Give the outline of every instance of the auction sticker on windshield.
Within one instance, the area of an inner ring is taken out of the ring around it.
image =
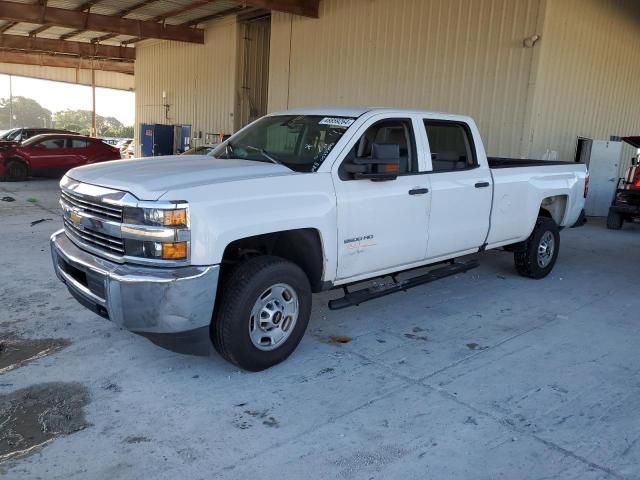
[[[355,121],[355,119],[351,118],[324,117],[319,123],[321,125],[326,125],[342,127],[346,128],[352,125]]]

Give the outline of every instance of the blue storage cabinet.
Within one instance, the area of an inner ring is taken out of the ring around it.
[[[172,155],[174,152],[174,126],[161,124],[141,124],[140,128],[141,146],[141,153],[143,157],[166,155]]]
[[[185,152],[191,148],[191,132],[192,128],[191,125],[174,125],[174,153],[179,154]]]

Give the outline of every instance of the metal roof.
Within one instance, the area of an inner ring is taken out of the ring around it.
[[[243,1],[219,0],[214,0],[206,4],[197,4],[192,0],[148,0],[144,2],[140,0],[97,0],[90,8],[89,12],[93,14],[122,17],[127,19],[145,21],[152,21],[158,18],[166,25],[181,25],[185,24],[200,25],[197,21],[203,18],[203,23],[209,20],[212,16],[236,13],[245,10],[250,11],[256,9],[249,7],[245,7]],[[45,28],[42,24],[8,21],[0,18],[0,30],[4,26],[8,27],[2,34],[19,35],[30,35],[33,31],[42,27],[41,31],[35,32],[37,37],[52,39],[57,39],[66,34],[76,33],[72,36],[64,39],[78,42],[91,42],[104,36],[105,32],[87,31],[80,31],[69,28],[57,26],[49,26]],[[87,5],[87,0],[49,0],[46,6],[76,11],[81,11],[82,7]],[[116,35],[99,41],[108,45],[119,45],[123,42],[135,40],[137,36],[129,35]],[[34,0],[10,0],[14,3],[32,5]],[[165,14],[179,12],[165,18]],[[190,4],[196,6],[189,8]],[[181,8],[185,11],[178,12]]]
[[[145,39],[161,39],[204,44],[204,30],[197,27],[220,17],[250,12],[265,13],[272,9],[318,18],[319,0],[203,0],[49,0],[44,2],[37,0],[0,0],[0,54],[5,62],[33,65],[66,66],[73,62],[89,59],[102,62],[98,68],[132,74],[135,55],[134,44]]]

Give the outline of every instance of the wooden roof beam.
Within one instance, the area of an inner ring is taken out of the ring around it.
[[[92,44],[83,42],[75,42],[15,35],[0,34],[0,48],[7,49],[25,50],[30,52],[53,53],[71,55],[75,55],[86,58],[106,58],[122,60],[135,60],[135,49],[124,47]]]
[[[56,56],[45,54],[28,53],[0,50],[0,63],[9,63],[27,65],[32,65],[84,69],[90,69],[108,71],[134,75],[134,63],[121,61],[107,60],[84,59],[79,57],[65,56]]]
[[[307,17],[318,18],[319,16],[319,0],[239,0],[242,5],[294,14]]]
[[[134,20],[115,16],[101,15],[39,5],[23,4],[0,0],[0,18],[15,22],[23,22],[71,28],[78,30],[89,30],[110,33],[136,36],[142,38],[153,38],[204,44],[204,31],[183,26],[167,25],[155,22]]]

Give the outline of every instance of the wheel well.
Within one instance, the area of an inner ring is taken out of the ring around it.
[[[23,163],[27,168],[28,169],[30,169],[30,167],[27,161],[26,160],[20,157],[15,156],[11,157],[10,157],[5,160],[5,165],[12,161],[15,161]]]
[[[225,249],[222,261],[222,275],[239,262],[247,258],[260,255],[272,255],[280,257],[295,263],[304,271],[308,278],[313,292],[318,292],[322,290],[322,280],[324,264],[324,257],[319,232],[314,229],[299,229],[271,233],[244,238],[232,242]]]
[[[567,195],[558,195],[549,197],[542,200],[541,206],[539,212],[539,216],[551,218],[559,225],[560,225],[565,215],[567,203]]]

